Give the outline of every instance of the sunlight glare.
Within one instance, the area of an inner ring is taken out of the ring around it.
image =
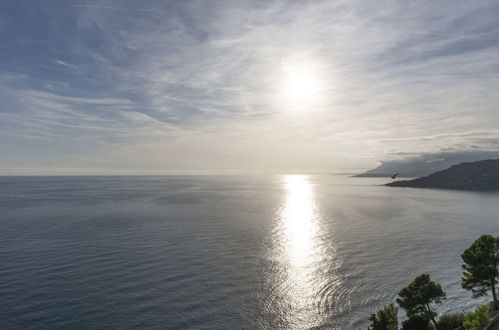
[[[314,327],[320,318],[315,308],[311,307],[310,300],[315,289],[314,282],[317,278],[317,267],[324,256],[323,252],[318,244],[318,236],[321,230],[319,214],[314,190],[307,175],[287,175],[282,178],[286,195],[283,206],[280,212],[281,221],[280,226],[283,261],[285,261],[287,275],[284,285],[288,288],[286,300],[287,306],[287,317],[292,327],[299,328],[307,328]]]
[[[302,69],[290,69],[287,73],[286,81],[286,85],[285,89],[287,97],[297,102],[303,102],[310,101],[319,91],[319,85],[316,77],[312,73]]]
[[[287,235],[288,245],[288,255],[290,263],[295,266],[303,266],[307,264],[314,245],[313,239],[315,230],[314,215],[315,211],[314,198],[311,186],[306,177],[301,175],[290,175],[285,177],[285,185],[287,192],[286,205],[283,211],[282,216],[285,221],[285,231]]]
[[[295,56],[282,61],[280,74],[279,91],[279,103],[283,110],[297,112],[307,112],[320,109],[325,103],[329,97],[327,92],[329,84],[325,74],[327,66],[315,57],[309,56]]]

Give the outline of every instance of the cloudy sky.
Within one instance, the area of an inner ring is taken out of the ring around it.
[[[379,161],[405,154],[499,150],[499,3],[495,1],[215,1],[125,1],[7,0],[0,3],[0,173],[174,173],[282,171],[343,171],[367,169],[376,166]]]

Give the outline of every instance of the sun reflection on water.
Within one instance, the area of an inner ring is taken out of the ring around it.
[[[318,272],[323,255],[318,236],[320,229],[318,207],[314,193],[313,186],[306,175],[288,175],[283,178],[283,184],[286,193],[283,205],[279,213],[279,234],[281,262],[285,265],[282,287],[282,299],[286,301],[285,317],[290,327],[297,328],[307,328],[313,326],[319,319],[317,307],[314,302],[314,294],[317,288],[317,284],[320,280]]]
[[[284,230],[286,245],[286,252],[289,262],[292,266],[303,267],[309,263],[314,243],[312,240],[315,235],[316,227],[316,207],[312,188],[306,176],[298,175],[285,176],[285,186],[287,194],[284,206],[281,212],[282,226]]]

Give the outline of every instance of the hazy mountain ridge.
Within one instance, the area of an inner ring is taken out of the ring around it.
[[[463,163],[452,166],[445,170],[436,172],[430,175],[412,180],[397,181],[386,184],[387,186],[398,187],[434,188],[462,190],[499,190],[499,159],[490,159],[473,162]]]
[[[364,173],[355,175],[355,177],[390,177],[397,172],[401,177],[416,178],[429,175],[438,171],[444,170],[454,165],[465,162],[472,162],[487,159],[494,159],[499,158],[499,152],[495,151],[461,151],[457,152],[451,152],[429,153],[409,157],[404,159],[387,161],[383,161],[381,165]]]

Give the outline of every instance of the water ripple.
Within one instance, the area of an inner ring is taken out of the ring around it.
[[[484,233],[499,234],[496,219],[498,194],[388,189],[379,185],[379,180],[338,178],[330,176],[244,177],[180,177],[124,177],[0,178],[0,305],[0,327],[8,329],[98,328],[193,329],[357,329],[366,325],[369,316],[378,306],[393,301],[398,290],[420,272],[428,272],[444,286],[449,298],[440,311],[470,310],[481,301],[470,301],[468,292],[460,289],[460,252],[477,236]]]

